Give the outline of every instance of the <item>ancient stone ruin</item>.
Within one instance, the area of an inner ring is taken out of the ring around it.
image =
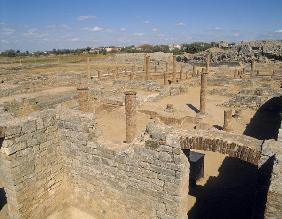
[[[178,62],[173,54],[143,54],[119,54],[104,60],[89,58],[77,63],[64,61],[63,66],[71,66],[67,71],[54,73],[52,63],[45,67],[51,70],[43,72],[41,65],[21,63],[21,66],[2,63],[0,74],[4,82],[1,88],[0,109],[0,180],[7,199],[0,212],[6,211],[6,218],[62,218],[67,210],[74,208],[94,218],[200,218],[207,214],[215,218],[256,218],[279,218],[282,213],[282,201],[281,172],[282,168],[281,107],[281,84],[282,66],[279,62],[274,65],[246,62],[243,67],[233,63],[213,66],[213,53],[206,56],[205,67],[200,75],[202,64]],[[191,152],[198,153],[198,163],[192,161]],[[201,175],[195,176],[197,168],[201,168]],[[254,66],[261,74],[253,74]],[[56,68],[61,64],[55,63]]]

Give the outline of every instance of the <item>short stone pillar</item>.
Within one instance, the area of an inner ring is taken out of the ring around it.
[[[97,70],[98,78],[100,81],[101,79],[101,70]]]
[[[137,119],[137,114],[136,107],[137,103],[136,98],[136,92],[132,91],[128,91],[124,93],[125,95],[125,104],[126,122],[126,141],[127,143],[131,143],[134,139],[136,135],[137,123],[136,125]]]
[[[253,58],[251,61],[251,71],[254,72],[255,70],[255,60]]]
[[[241,119],[243,116],[242,117],[243,113],[241,109],[236,109],[234,113],[234,116],[233,117],[237,119]]]
[[[173,64],[173,70],[172,74],[173,74],[172,82],[175,83],[176,81],[176,55],[173,55],[172,66]]]
[[[196,72],[196,76],[199,76],[200,72],[198,69]]]
[[[272,72],[272,76],[275,76],[275,72],[276,73],[274,69]]]
[[[119,67],[117,65],[116,70],[116,76],[118,79],[119,73]]]
[[[196,70],[196,66],[194,64],[193,66],[193,70],[192,74],[193,78],[197,73]]]
[[[185,77],[187,81],[188,77],[188,70],[185,71],[185,76],[187,77]]]
[[[165,71],[168,72],[168,62],[165,62]]]
[[[90,79],[91,79],[90,66],[90,59],[91,58],[87,57],[87,78]]]
[[[164,72],[163,77],[164,81],[164,85],[168,84],[167,83],[167,72]]]
[[[174,107],[173,104],[167,104],[166,107],[165,111],[171,112],[174,111]]]
[[[149,80],[150,78],[149,64],[150,60],[150,56],[145,56],[145,80]]]
[[[207,82],[207,76],[208,74],[204,72],[204,73],[201,74],[201,81],[200,98],[200,114],[204,115],[206,112],[206,98]]]
[[[204,73],[205,72],[205,68],[200,69],[203,70],[200,72]]]
[[[130,80],[133,80],[134,75],[134,71],[135,67],[133,65],[132,68],[130,72]]]
[[[156,74],[157,70],[157,63],[155,62],[154,71]]]
[[[183,66],[181,64],[180,69],[180,80],[182,80],[183,72]]]
[[[77,88],[78,94],[78,100],[79,106],[79,110],[85,112],[89,111],[89,91],[88,87],[79,87]]]
[[[116,80],[117,76],[117,72],[114,68],[112,71],[112,73],[113,79]]]
[[[243,70],[240,70],[239,73],[239,77],[242,78],[243,76]]]
[[[236,78],[239,74],[239,70],[237,69],[235,69],[234,72],[234,78]]]
[[[224,110],[224,119],[223,130],[228,132],[232,130],[231,128],[232,118],[232,110]]]
[[[255,71],[257,72],[256,75],[259,76],[259,72],[260,74],[259,70]]]

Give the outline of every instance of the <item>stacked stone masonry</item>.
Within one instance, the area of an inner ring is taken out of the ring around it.
[[[278,215],[279,211],[275,210],[281,202],[281,190],[278,186],[281,178],[281,152],[269,141],[264,142],[248,137],[219,131],[187,130],[189,131],[176,130],[171,127],[149,122],[145,133],[128,145],[115,145],[106,141],[99,135],[94,114],[68,109],[60,106],[55,109],[32,114],[25,118],[12,120],[1,124],[1,135],[4,139],[1,145],[1,174],[4,178],[4,185],[8,200],[9,214],[11,218],[44,218],[56,210],[68,206],[75,206],[99,218],[187,218],[187,203],[189,168],[189,161],[181,149],[197,149],[215,151],[231,156],[236,157],[256,165],[263,165],[272,155],[276,160],[269,192],[266,214],[267,218],[273,218]],[[270,148],[274,148],[272,154],[261,154],[261,148]]]

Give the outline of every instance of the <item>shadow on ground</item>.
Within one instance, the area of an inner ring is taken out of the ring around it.
[[[247,126],[243,134],[249,136],[256,138],[260,140],[275,139],[277,139],[281,121],[280,113],[282,112],[282,101],[281,95],[280,97],[276,97],[272,98],[269,100],[259,108]]]
[[[186,104],[188,107],[196,113],[199,113],[201,111],[197,108],[192,104]]]
[[[257,167],[249,163],[239,160],[241,159],[226,157],[219,169],[219,175],[216,177],[210,177],[204,186],[196,185],[195,187],[189,188],[189,194],[196,197],[196,202],[195,204],[188,213],[188,219],[237,219],[252,218],[255,203],[255,199],[257,180]]]

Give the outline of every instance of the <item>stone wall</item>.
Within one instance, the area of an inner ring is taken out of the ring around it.
[[[115,54],[113,58],[114,60],[120,63],[136,63],[140,64],[144,63],[144,59],[145,55],[151,56],[150,57],[151,60],[159,61],[163,60],[162,61],[172,62],[172,53],[167,53],[157,52],[155,53],[125,53]]]
[[[123,147],[119,145],[106,144],[104,140],[97,136],[95,128],[95,119],[93,114],[82,114],[77,111],[69,111],[68,113],[60,114],[59,125],[61,138],[63,143],[64,164],[70,193],[68,203],[89,212],[99,218],[184,218],[187,212],[187,209],[182,210],[182,206],[188,193],[188,161],[186,157],[180,154],[180,150],[175,150],[172,146],[166,145],[161,145],[156,142],[145,143],[145,139],[128,147]]]
[[[9,122],[4,122],[0,130],[2,142],[1,147],[1,174],[4,179],[4,185],[8,200],[9,213],[11,218],[44,218],[58,208],[65,206],[75,206],[99,218],[187,218],[187,201],[189,174],[189,161],[181,149],[195,149],[217,151],[246,161],[261,166],[267,164],[269,158],[275,156],[274,169],[270,171],[271,179],[267,196],[267,206],[265,214],[268,218],[275,218],[280,212],[281,206],[281,170],[280,157],[282,153],[277,148],[277,144],[270,141],[263,142],[249,137],[227,133],[222,131],[186,130],[176,130],[171,127],[155,123],[149,123],[144,134],[137,139],[131,144],[114,145],[101,137],[97,128],[94,114],[58,107],[57,109],[34,113],[24,119],[14,119]],[[261,148],[264,152],[260,160]]]
[[[1,123],[4,139],[1,146],[0,160],[1,164],[1,175],[3,180],[6,193],[10,218],[43,218],[52,212],[57,207],[60,202],[60,193],[63,175],[61,173],[62,167],[59,150],[59,140],[57,136],[58,130],[55,114],[53,110],[49,110],[36,113],[23,119],[14,119],[7,122]]]
[[[263,194],[265,199],[263,203],[265,205],[264,218],[269,219],[274,219],[279,218],[282,214],[282,185],[281,187],[282,179],[282,144],[281,140],[276,141],[272,140],[269,140],[264,142],[262,146],[262,158],[260,164],[261,173],[263,182],[261,190],[265,192]]]

